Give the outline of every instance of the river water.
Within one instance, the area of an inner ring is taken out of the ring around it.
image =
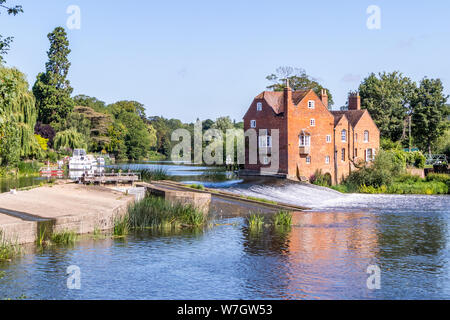
[[[289,230],[275,230],[268,227],[259,233],[249,232],[243,217],[217,215],[214,226],[202,230],[184,231],[174,234],[160,234],[152,232],[132,234],[125,239],[83,240],[72,247],[56,247],[28,253],[18,260],[0,265],[0,298],[14,298],[24,295],[30,299],[450,299],[450,196],[347,195],[343,195],[326,189],[261,178],[214,181],[202,178],[204,168],[185,166],[170,166],[169,173],[188,183],[202,182],[209,186],[247,195],[262,197],[309,207],[309,211],[294,214],[294,226]],[[67,286],[67,267],[77,265],[81,272],[81,290],[69,290]],[[367,283],[369,266],[376,266],[380,269],[381,289],[369,289]]]

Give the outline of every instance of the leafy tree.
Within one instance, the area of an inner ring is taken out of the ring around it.
[[[380,130],[383,137],[391,139],[393,141],[397,141],[402,138],[405,128],[405,120],[411,113],[411,100],[414,94],[416,85],[409,77],[405,77],[398,71],[390,73],[379,73],[378,76],[373,73],[363,80],[359,87],[359,93],[361,97],[361,107],[368,110]]]
[[[72,150],[81,148],[86,150],[87,145],[83,135],[74,129],[67,129],[69,130],[62,131],[57,133],[54,140],[54,146],[55,150],[60,151],[66,149],[70,149]]]
[[[334,103],[332,95],[330,91],[319,84],[317,80],[306,74],[306,70],[299,68],[295,68],[287,66],[277,68],[276,72],[266,77],[267,80],[274,83],[266,88],[275,91],[283,91],[285,87],[285,82],[288,78],[290,87],[294,90],[308,90],[312,89],[319,96],[323,88],[327,91],[328,97],[329,106],[331,107]]]
[[[48,34],[48,38],[50,42],[50,50],[47,52],[49,60],[46,64],[46,72],[38,74],[37,80],[33,88],[33,92],[35,96],[39,113],[39,120],[46,124],[64,122],[73,109],[74,103],[71,96],[73,90],[67,77],[69,69],[71,64],[67,58],[70,53],[69,44],[65,30],[61,27],[56,27],[54,31]]]
[[[34,128],[36,121],[37,114],[33,95],[28,89],[28,84],[23,73],[14,68],[0,67],[0,160],[3,165],[15,165],[21,157],[24,158],[33,154],[35,150],[39,147],[34,137]]]
[[[53,141],[56,134],[56,133],[52,126],[50,125],[43,124],[42,122],[38,121],[35,126],[34,128],[34,132],[35,134],[40,136],[43,138],[47,139],[48,143],[48,147],[52,148],[53,144]]]
[[[76,106],[80,106],[89,107],[98,112],[105,112],[106,110],[106,103],[94,97],[92,97],[85,95],[78,95],[73,98],[74,104]]]
[[[440,79],[431,79],[425,78],[420,82],[420,86],[416,89],[416,93],[411,104],[413,110],[412,121],[412,130],[415,141],[416,144],[422,148],[422,150],[426,150],[431,154],[433,146],[435,145],[441,135],[443,135],[448,126],[446,119],[448,115],[448,109],[446,105],[448,97],[443,94],[444,88]]]
[[[1,34],[0,37],[0,63],[4,61],[4,60],[3,56],[6,55],[10,48],[10,46],[13,40],[13,37],[8,37],[4,38]],[[0,13],[1,15],[1,10],[6,10],[7,14],[10,15],[14,15],[14,16],[20,13],[23,13],[23,9],[21,5],[9,6],[5,4],[7,0],[0,0]]]
[[[145,109],[144,105],[136,101],[120,101],[115,103],[108,106],[108,109],[111,114],[116,118],[118,118],[120,114],[124,112],[128,112],[133,113],[137,115],[142,119],[146,119]]]

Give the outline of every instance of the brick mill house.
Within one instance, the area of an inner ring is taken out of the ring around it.
[[[328,98],[326,90],[322,90],[320,97],[312,90],[292,91],[288,83],[283,92],[265,91],[256,97],[244,117],[244,130],[255,129],[258,136],[258,150],[268,156],[260,156],[257,164],[249,164],[249,149],[247,144],[245,155],[245,174],[260,174],[262,168],[269,168],[272,144],[271,129],[279,129],[279,170],[270,174],[296,180],[308,181],[318,169],[330,176],[333,184],[342,181],[355,168],[354,164],[361,160],[371,162],[380,146],[380,132],[367,110],[361,110],[361,100],[357,93],[349,95],[348,111],[332,111],[328,109]],[[264,151],[259,150],[264,147]]]

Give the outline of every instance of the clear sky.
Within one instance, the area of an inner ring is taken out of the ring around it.
[[[10,52],[6,57],[7,63],[25,72],[31,85],[39,72],[44,70],[49,45],[46,35],[57,26],[65,26],[69,16],[66,12],[69,5],[78,5],[81,10],[81,30],[67,30],[72,51],[70,58],[72,65],[69,76],[75,94],[85,94],[96,97],[108,103],[125,99],[134,99],[146,105],[148,115],[161,115],[191,121],[228,115],[240,121],[254,97],[270,85],[264,78],[280,66],[301,67],[333,92],[336,108],[344,104],[349,90],[355,90],[362,79],[372,72],[400,70],[417,82],[425,76],[443,79],[447,94],[450,90],[450,0],[415,1],[385,0],[260,1],[210,0],[205,1],[91,0],[8,0],[7,5],[22,4],[26,13],[14,17],[1,14],[0,19],[0,35],[16,37]],[[366,23],[370,15],[365,12],[370,5],[377,5],[381,10],[381,30],[368,30]]]

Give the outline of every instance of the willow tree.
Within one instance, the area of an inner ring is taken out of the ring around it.
[[[63,131],[57,133],[54,139],[54,146],[55,150],[62,151],[67,151],[77,149],[87,149],[87,144],[85,140],[83,135],[72,128],[67,130]]]
[[[28,89],[28,84],[23,73],[14,68],[7,68],[0,65],[0,164],[5,165],[13,165],[17,163],[19,159],[28,157],[38,153],[41,148],[40,147],[34,136],[34,128],[37,117],[37,113],[34,96]]]

